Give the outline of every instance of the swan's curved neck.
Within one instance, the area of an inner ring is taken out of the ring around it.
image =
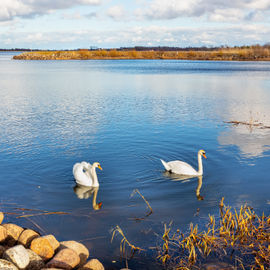
[[[92,186],[94,187],[98,187],[99,185],[99,184],[96,172],[96,167],[92,166],[91,169],[91,173],[93,180]]]
[[[198,175],[202,175],[203,173],[202,158],[203,157],[199,154],[201,153],[198,153]]]

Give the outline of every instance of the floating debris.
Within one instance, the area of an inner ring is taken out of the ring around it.
[[[270,126],[267,126],[260,122],[251,121],[247,122],[241,121],[237,121],[233,120],[235,121],[224,121],[224,123],[233,124],[234,126],[243,125],[251,127],[256,127],[260,129],[270,129]]]

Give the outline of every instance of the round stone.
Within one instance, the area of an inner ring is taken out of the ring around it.
[[[80,259],[76,252],[71,249],[67,248],[61,250],[47,263],[46,267],[52,268],[52,267],[56,268],[60,268],[69,270],[75,268],[80,263]]]
[[[78,242],[74,241],[63,241],[59,243],[61,244],[60,245],[59,250],[63,249],[64,248],[69,248],[75,251],[80,258],[80,262],[79,266],[81,266],[86,263],[87,259],[89,256],[89,250],[82,244]]]
[[[47,260],[53,257],[54,253],[54,249],[53,248],[48,240],[42,237],[37,237],[39,238],[36,238],[31,242],[30,249],[40,256],[43,260]]]
[[[27,251],[24,247],[23,245],[17,245],[15,246],[10,248],[5,251],[3,255],[3,259],[5,259],[11,262],[15,265],[20,269],[25,269],[29,263],[29,256]]]
[[[23,230],[24,230],[23,228],[15,224],[9,223],[7,224],[3,224],[2,226],[6,228],[7,232],[7,240],[6,240],[8,245],[10,246],[14,246]]]
[[[37,238],[38,236],[39,238],[39,234],[33,230],[29,229],[27,229],[23,231],[19,237],[18,242],[26,247],[29,247],[33,239]]]
[[[18,269],[14,264],[9,261],[2,259],[0,259],[0,269],[9,270],[18,270]]]

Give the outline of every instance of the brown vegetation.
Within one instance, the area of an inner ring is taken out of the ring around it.
[[[249,206],[241,206],[240,211],[232,210],[231,207],[225,206],[222,199],[220,203],[220,216],[217,222],[214,216],[209,216],[209,221],[206,231],[199,232],[197,225],[190,224],[190,231],[185,235],[178,230],[174,233],[171,233],[171,228],[167,228],[166,223],[164,229],[164,233],[162,238],[163,244],[159,251],[160,253],[158,257],[162,262],[166,268],[181,269],[201,269],[201,264],[203,261],[207,262],[207,258],[217,258],[221,261],[231,262],[238,269],[269,269],[270,265],[270,216],[265,216],[264,214],[260,217],[256,215],[254,211]]]
[[[270,216],[260,216],[256,215],[252,208],[242,205],[238,212],[236,209],[232,210],[230,206],[225,206],[223,197],[219,205],[220,217],[216,218],[210,215],[206,230],[200,232],[198,226],[191,223],[189,231],[185,234],[178,229],[173,234],[171,224],[164,226],[164,233],[157,247],[158,254],[157,258],[162,262],[164,269],[204,269],[203,264],[205,266],[210,265],[214,260],[215,269],[219,269],[219,265],[226,266],[221,269],[261,269],[259,270],[269,269],[270,265]],[[143,252],[145,250],[132,244],[126,237],[121,228],[117,225],[112,231],[112,241],[117,233],[121,236],[120,249],[121,256],[127,260],[132,258],[136,252]]]
[[[13,59],[32,60],[70,60],[75,59],[79,60],[102,59],[168,59],[191,60],[204,60],[247,61],[257,61],[259,60],[270,61],[270,47],[266,46],[254,45],[256,46],[234,47],[235,48],[226,47],[216,48],[212,50],[202,48],[201,50],[197,49],[175,50],[137,50],[133,48],[128,50],[114,49],[107,49],[109,50],[101,49],[93,50],[83,49],[71,51],[39,51],[25,52],[19,55],[14,56]]]

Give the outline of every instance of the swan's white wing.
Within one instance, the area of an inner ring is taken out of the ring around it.
[[[78,169],[78,167],[82,164],[79,163],[75,163],[73,167],[73,176]]]
[[[176,160],[177,161],[173,161],[167,162],[168,167],[169,167],[171,172],[176,174],[187,175],[198,175],[198,173],[192,166],[185,162]]]
[[[91,177],[90,173],[86,167],[85,169],[85,163],[87,162],[83,162],[79,163],[76,163],[73,167],[73,174],[75,179],[78,184],[86,186],[92,186],[92,183],[93,181]],[[87,164],[91,165],[88,163],[87,163]]]
[[[92,166],[91,164],[85,161],[83,161],[80,163],[83,168],[88,170],[89,169],[90,170]]]

